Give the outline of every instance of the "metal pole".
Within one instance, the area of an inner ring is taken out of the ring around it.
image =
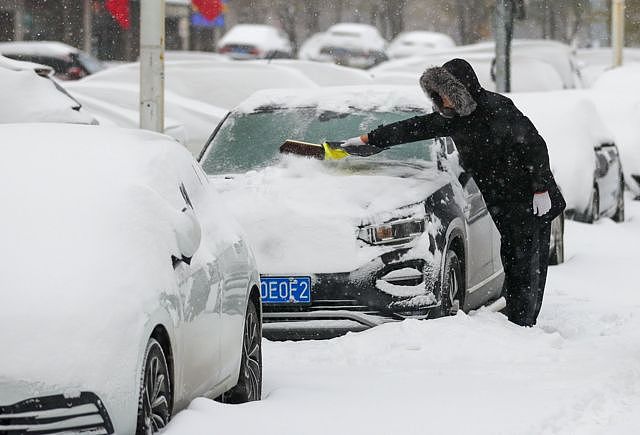
[[[83,38],[84,36],[83,44],[83,50],[87,53],[92,53],[92,38],[93,34],[92,25],[92,5],[91,0],[84,0],[83,5]]]
[[[496,11],[495,34],[495,74],[496,88],[497,92],[510,92],[510,46],[512,34],[513,18],[513,5],[512,0],[497,0]]]
[[[160,132],[164,132],[164,57],[165,35],[165,0],[145,0],[140,2],[140,128]]]
[[[613,59],[613,67],[617,67],[622,65],[623,61],[624,33],[624,24],[625,19],[624,15],[625,7],[625,0],[612,0],[612,37]]]

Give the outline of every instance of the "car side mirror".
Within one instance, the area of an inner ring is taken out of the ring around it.
[[[185,207],[182,211],[176,224],[175,230],[177,243],[183,261],[188,265],[200,246],[202,235],[202,230],[200,224],[195,215],[194,210],[190,207]]]

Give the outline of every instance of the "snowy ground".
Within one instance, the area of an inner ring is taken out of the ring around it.
[[[485,311],[430,321],[406,321],[327,341],[264,342],[264,400],[244,405],[225,405],[205,399],[194,400],[189,409],[176,415],[166,434],[209,434],[220,430],[237,434],[415,434],[437,433],[510,434],[637,434],[640,427],[640,293],[637,248],[640,244],[640,202],[627,202],[627,223],[615,224],[608,219],[592,225],[567,222],[566,230],[567,261],[563,266],[551,267],[545,302],[537,328],[524,329],[512,325],[500,314]]]

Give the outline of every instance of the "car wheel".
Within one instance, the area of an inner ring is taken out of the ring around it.
[[[465,289],[460,261],[455,251],[449,250],[446,255],[442,287],[440,316],[444,316],[455,315],[463,305]]]
[[[592,223],[596,222],[599,218],[600,211],[599,200],[599,192],[597,188],[598,187],[594,187],[592,194],[590,207],[587,216],[587,223]]]
[[[241,364],[238,384],[222,397],[225,403],[242,403],[259,400],[261,399],[262,385],[262,331],[260,319],[255,304],[251,302],[248,305],[245,320]]]
[[[551,224],[551,248],[549,254],[549,265],[556,265],[564,263],[564,216],[561,214],[553,220]]]
[[[171,380],[165,354],[159,342],[151,337],[146,348],[142,373],[140,392],[138,407],[138,414],[136,434],[143,435],[157,433],[167,425],[171,417],[172,402]]]
[[[612,218],[616,222],[624,222],[625,218],[625,213],[624,190],[625,186],[623,178],[621,180],[620,185],[617,202],[617,206],[616,211]]]

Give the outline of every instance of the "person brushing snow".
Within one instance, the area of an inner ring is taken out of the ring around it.
[[[427,69],[420,78],[420,86],[434,104],[434,112],[379,127],[369,133],[343,141],[341,147],[350,154],[362,156],[372,155],[394,145],[439,137],[452,137],[458,150],[461,165],[475,180],[482,193],[490,213],[501,236],[501,257],[505,273],[504,295],[506,299],[506,312],[510,321],[523,326],[535,326],[542,303],[548,263],[551,220],[563,211],[566,205],[551,172],[546,144],[530,120],[518,110],[509,98],[482,88],[471,65],[462,59],[453,59],[442,66]]]

